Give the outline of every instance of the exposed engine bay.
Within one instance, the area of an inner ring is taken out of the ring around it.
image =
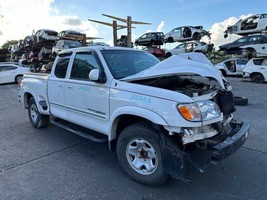
[[[221,88],[220,86],[215,79],[194,75],[180,76],[182,75],[172,75],[174,76],[160,77],[143,80],[133,81],[135,83],[161,88],[179,92],[184,94],[190,97],[203,95],[220,89]]]

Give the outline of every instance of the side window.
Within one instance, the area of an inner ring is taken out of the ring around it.
[[[66,54],[68,55],[59,55],[59,58],[58,58],[54,73],[57,78],[65,78],[66,76],[68,66],[70,57],[70,54]]]
[[[246,65],[248,61],[249,60],[240,60],[242,59],[239,60],[238,58],[237,63],[239,65]]]
[[[80,53],[77,53],[74,60],[71,72],[70,78],[72,79],[76,79],[89,80],[89,74],[92,69],[99,69],[99,66],[94,56],[91,52],[84,52]]]
[[[252,61],[254,62],[253,63],[256,65],[261,65],[263,61],[263,59],[256,59]]]
[[[1,72],[14,70],[18,68],[17,67],[11,66],[3,66],[5,67],[1,67],[0,70]]]

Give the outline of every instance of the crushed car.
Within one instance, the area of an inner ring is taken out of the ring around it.
[[[221,71],[221,73],[225,76],[229,76],[234,75],[234,76],[238,75],[242,76],[243,75],[243,71],[247,65],[246,64],[248,63],[248,59],[242,58],[234,58],[227,59],[219,63],[215,64],[215,68],[216,68]]]
[[[264,14],[260,14],[252,15],[244,19],[241,19],[233,25],[226,27],[228,28],[224,31],[224,35],[225,39],[229,34],[246,35],[251,34],[260,33],[267,30],[267,13],[262,13]]]
[[[233,54],[242,55],[242,54],[250,58],[266,54],[266,52],[265,48],[267,44],[267,35],[255,34],[257,35],[254,35],[244,36],[230,43],[224,44],[220,46],[219,45],[219,50],[222,51],[223,51],[228,54]],[[264,48],[260,50],[259,48]]]
[[[247,65],[243,71],[243,78],[245,79],[249,79],[253,81],[253,82],[260,83],[265,83],[267,80],[267,58],[251,58],[247,64]]]
[[[208,43],[210,44],[204,43],[206,42],[191,41],[189,42],[185,42],[178,45],[174,48],[165,52],[165,57],[167,58],[173,55],[177,55],[182,53],[197,52],[206,53],[212,51],[214,44]]]
[[[211,34],[207,31],[203,29],[203,26],[182,26],[173,29],[164,35],[164,42],[167,43],[180,42],[194,40],[199,40],[204,36],[208,36],[209,38]]]

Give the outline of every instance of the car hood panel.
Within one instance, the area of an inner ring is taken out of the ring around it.
[[[190,60],[192,58],[188,57],[188,59],[177,56],[171,56],[171,57],[149,68],[134,75],[122,79],[120,80],[132,82],[130,81],[134,81],[141,80],[166,76],[179,75],[199,75],[205,77],[212,77],[216,79],[220,84],[224,88],[223,83],[220,71],[209,65],[202,62],[198,62]]]

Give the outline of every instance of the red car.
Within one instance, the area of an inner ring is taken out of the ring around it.
[[[161,58],[165,56],[165,54],[164,50],[157,47],[146,47],[142,49],[149,52],[158,58]]]

